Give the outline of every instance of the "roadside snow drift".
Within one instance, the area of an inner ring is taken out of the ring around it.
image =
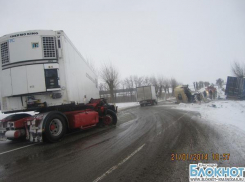
[[[176,107],[173,108],[177,109],[191,111],[196,111],[200,113],[202,118],[205,119],[222,124],[226,124],[235,126],[245,131],[245,101],[234,101],[227,100],[223,101],[213,101],[208,103],[194,104],[185,104],[181,103]]]
[[[139,104],[139,102],[129,102],[125,103],[116,103],[116,107],[117,105],[119,110],[124,109],[131,107],[138,106]]]

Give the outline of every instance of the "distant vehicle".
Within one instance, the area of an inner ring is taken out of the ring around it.
[[[0,69],[1,77],[1,96],[2,112],[9,113],[32,111],[40,113],[34,116],[26,114],[16,114],[7,117],[0,122],[0,136],[4,136],[12,140],[24,137],[28,140],[35,142],[41,142],[44,140],[51,142],[59,141],[63,137],[67,131],[78,128],[84,129],[96,126],[97,124],[108,125],[115,125],[117,121],[116,109],[113,105],[109,105],[105,99],[99,99],[99,91],[97,81],[97,77],[93,70],[89,67],[85,60],[62,30],[57,31],[47,30],[37,30],[33,31],[27,31],[10,34],[0,37],[1,54],[1,65]]]
[[[226,86],[225,95],[227,95],[227,98],[230,99],[239,99],[244,100],[245,98],[245,78],[241,78],[228,76],[227,78],[227,82]]]
[[[180,102],[187,103],[192,102],[194,98],[192,95],[191,91],[188,87],[188,85],[183,85],[179,86],[178,85],[175,89],[174,87],[174,95],[176,99],[177,103],[182,103]]]
[[[137,87],[136,90],[137,98],[137,102],[139,102],[141,106],[145,106],[149,104],[152,105],[157,104],[157,99],[156,95],[155,88],[154,86],[143,86],[141,87]]]
[[[202,97],[203,96],[199,93],[192,93],[192,92],[188,87],[188,85],[180,85],[182,86],[177,86],[174,90],[174,95],[176,99],[176,102],[179,103],[193,103],[197,101],[201,101]]]
[[[207,96],[210,98],[208,99],[216,99],[217,97],[217,89],[213,86],[208,86],[206,89],[207,94],[208,92]]]

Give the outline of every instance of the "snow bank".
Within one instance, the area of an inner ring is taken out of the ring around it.
[[[140,105],[139,104],[139,102],[128,102],[124,103],[117,103],[114,105],[118,106],[119,111],[121,109],[125,109],[131,107]]]
[[[200,113],[202,118],[215,122],[222,124],[232,125],[241,129],[245,131],[245,101],[234,101],[227,100],[223,101],[213,101],[208,103],[196,104],[185,104],[181,103],[176,107],[173,108],[178,109],[190,111],[196,111]]]

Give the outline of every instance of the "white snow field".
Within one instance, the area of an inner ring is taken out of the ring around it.
[[[221,124],[232,125],[236,127],[245,131],[245,101],[220,100],[216,100],[218,101],[212,101],[208,103],[194,104],[184,104],[182,103],[177,106],[176,106],[172,108],[190,111],[196,111],[200,113],[201,114],[201,118],[214,122]]]
[[[125,103],[118,103],[114,104],[118,107],[118,110],[125,109],[130,107],[139,106],[139,102],[127,102]]]

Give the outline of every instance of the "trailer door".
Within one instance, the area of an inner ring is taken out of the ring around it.
[[[137,93],[137,101],[140,102],[138,101],[143,101],[144,99],[144,92],[143,87],[138,87],[137,89],[136,87]]]
[[[28,87],[28,93],[44,92],[46,91],[45,80],[44,72],[44,68],[43,64],[39,64],[35,65],[30,65],[26,66],[27,73]]]
[[[145,100],[151,100],[152,99],[152,95],[151,86],[146,86],[148,87],[144,87],[144,92]]]
[[[2,95],[3,97],[7,96],[11,96],[12,94],[12,87],[11,74],[11,70],[9,69],[5,69],[7,70],[2,70],[1,78],[2,82],[0,83],[2,83],[1,87]]]
[[[13,95],[17,95],[29,93],[28,92],[27,80],[26,67],[24,66],[20,66],[22,67],[17,67],[11,68],[12,83]]]

